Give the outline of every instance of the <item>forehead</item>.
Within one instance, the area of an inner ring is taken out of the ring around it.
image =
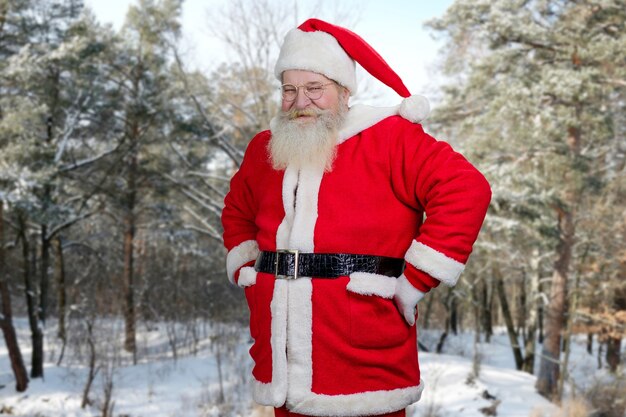
[[[282,75],[282,82],[285,83],[297,85],[301,85],[314,82],[318,82],[325,83],[331,80],[321,74],[315,72],[303,70],[285,70]]]

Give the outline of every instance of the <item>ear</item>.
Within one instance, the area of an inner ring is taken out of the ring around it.
[[[346,110],[349,106],[349,99],[351,94],[349,90],[345,87],[339,85],[339,89],[340,103],[344,103]]]
[[[344,98],[346,101],[347,102],[351,94],[348,88],[343,87],[341,93],[342,95],[343,93]]]

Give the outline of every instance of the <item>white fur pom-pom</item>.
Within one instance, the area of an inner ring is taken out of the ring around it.
[[[429,115],[430,111],[430,105],[428,100],[426,97],[419,95],[414,95],[404,99],[401,104],[399,110],[399,115],[404,118],[414,123],[419,123],[425,119]]]

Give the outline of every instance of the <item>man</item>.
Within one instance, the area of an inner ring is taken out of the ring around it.
[[[380,415],[404,416],[404,407],[420,399],[423,387],[418,366],[415,324],[418,300],[441,282],[454,286],[463,269],[480,228],[490,200],[490,188],[482,175],[450,146],[427,135],[418,122],[428,114],[428,102],[410,94],[398,76],[366,42],[350,31],[313,18],[287,34],[274,73],[282,83],[282,109],[267,131],[257,134],[248,146],[241,168],[233,177],[222,215],[229,280],[243,288],[250,308],[250,331],[255,343],[249,351],[253,359],[254,399],[259,403],[275,407],[276,415],[345,416]],[[356,91],[355,61],[405,98],[400,106],[387,108],[348,105],[349,96]]]

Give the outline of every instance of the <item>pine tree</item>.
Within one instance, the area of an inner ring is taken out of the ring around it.
[[[0,178],[7,184],[8,191],[7,198],[25,230],[20,231],[23,243],[35,255],[26,254],[23,261],[30,264],[24,277],[26,286],[32,290],[26,292],[33,340],[33,361],[31,377],[43,377],[43,329],[48,312],[51,241],[60,238],[62,232],[88,215],[88,199],[76,195],[77,189],[67,174],[83,158],[93,159],[93,149],[78,147],[92,126],[89,111],[96,110],[96,88],[98,76],[93,60],[103,49],[95,36],[97,26],[91,17],[79,15],[83,4],[78,1],[47,1],[34,3],[20,10],[20,16],[29,16],[31,24],[21,27],[28,32],[15,37],[29,40],[7,59],[0,75],[0,87],[5,92],[0,99],[0,108],[4,109],[0,123],[0,132],[2,153]],[[35,279],[36,270],[40,279]]]
[[[490,255],[478,262],[525,262],[530,271],[532,259],[512,255],[530,254],[526,243],[536,241],[538,248],[547,248],[540,256],[553,254],[550,291],[546,314],[546,330],[537,389],[548,398],[557,397],[562,332],[566,318],[567,288],[571,270],[577,268],[581,220],[610,180],[606,175],[606,154],[614,145],[615,138],[611,126],[615,114],[605,111],[614,90],[624,88],[624,66],[613,63],[625,62],[625,9],[622,1],[530,1],[504,0],[489,2],[477,0],[459,0],[449,9],[444,17],[432,23],[433,27],[445,33],[449,40],[448,68],[460,82],[448,87],[438,122],[453,124],[453,137],[465,139],[465,151],[479,162],[494,187],[493,218],[488,220],[486,229],[493,253],[508,252],[509,256],[496,258]],[[521,231],[533,240],[520,240],[513,230]]]
[[[118,36],[114,51],[109,54],[108,63],[111,84],[116,86],[109,99],[115,106],[115,120],[108,128],[117,144],[116,150],[100,164],[96,175],[108,206],[107,211],[122,228],[122,306],[125,323],[125,348],[136,359],[136,331],[138,283],[137,247],[151,237],[159,233],[159,224],[168,224],[172,228],[177,208],[170,204],[168,195],[172,190],[167,175],[174,173],[178,167],[181,144],[190,136],[188,109],[185,105],[183,87],[175,75],[173,50],[180,35],[181,0],[142,0],[135,6],[130,6],[125,24]]]

